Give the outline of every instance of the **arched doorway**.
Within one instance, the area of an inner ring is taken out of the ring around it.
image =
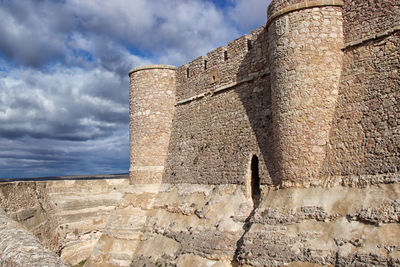
[[[260,186],[259,167],[259,160],[257,156],[255,155],[253,155],[251,161],[251,196],[255,207],[258,206],[260,200],[261,194]]]

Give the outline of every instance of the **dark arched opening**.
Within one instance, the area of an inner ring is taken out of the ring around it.
[[[252,198],[254,205],[254,206],[258,206],[260,199],[261,192],[260,187],[259,167],[259,160],[257,156],[255,155],[254,154],[251,160],[251,186]]]

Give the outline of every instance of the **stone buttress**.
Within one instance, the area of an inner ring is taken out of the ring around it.
[[[152,184],[161,182],[168,148],[174,110],[175,98],[175,77],[176,67],[167,65],[150,65],[132,69],[129,73],[130,79],[130,179],[132,184]]]

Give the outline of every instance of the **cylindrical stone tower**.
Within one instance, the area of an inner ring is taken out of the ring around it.
[[[338,92],[338,88],[341,71],[343,38],[342,27],[342,9],[343,1],[333,0],[273,0],[269,7],[267,24],[269,47],[268,55],[271,63],[271,83],[273,122],[274,130],[277,175],[283,186],[307,186],[321,182],[319,176],[324,160]]]
[[[175,101],[175,79],[176,67],[167,65],[151,65],[132,69],[129,73],[130,79],[130,179],[132,184],[152,184],[161,183],[165,163],[168,150],[170,136],[171,132]]]

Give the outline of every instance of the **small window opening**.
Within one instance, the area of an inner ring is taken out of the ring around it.
[[[248,50],[251,50],[252,48],[252,41],[248,39],[247,42],[247,46]]]
[[[258,206],[260,200],[261,194],[260,186],[259,167],[259,161],[257,156],[255,155],[254,154],[251,160],[251,185],[252,199],[255,207]]]
[[[188,79],[190,75],[190,71],[189,68],[187,68],[187,72],[186,75],[187,73],[187,77]]]
[[[207,69],[207,62],[208,64],[207,60],[204,60],[204,69]]]
[[[228,59],[228,51],[224,51],[224,60],[227,61]]]

